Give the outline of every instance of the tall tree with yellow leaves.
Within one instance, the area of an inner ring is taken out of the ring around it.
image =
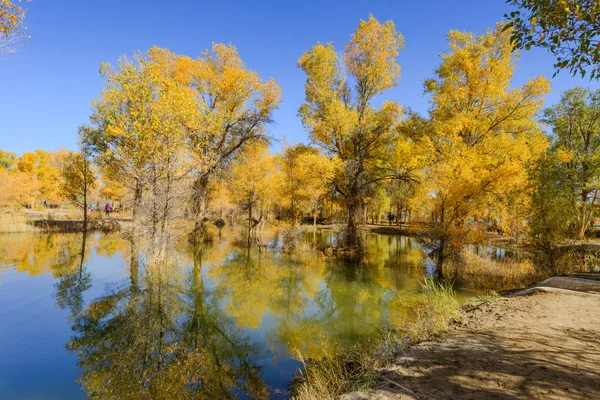
[[[0,150],[0,168],[9,169],[13,167],[16,164],[17,156],[15,153]]]
[[[210,183],[216,173],[231,162],[233,158],[249,142],[266,138],[265,126],[271,122],[273,111],[279,106],[281,94],[280,88],[273,79],[263,81],[257,73],[246,67],[233,45],[213,44],[212,51],[206,50],[195,60],[184,58],[180,60],[181,71],[186,71],[180,75],[185,83],[194,90],[198,117],[187,126],[190,135],[189,149],[196,162],[194,171],[195,177],[193,199],[193,209],[196,221],[195,232],[201,232],[207,206]]]
[[[69,152],[63,161],[61,170],[62,180],[62,185],[61,189],[64,196],[74,205],[79,208],[82,212],[84,224],[84,230],[87,230],[87,207],[89,202],[90,192],[96,185],[96,178],[91,163],[87,157],[82,153]]]
[[[432,164],[427,168],[430,198],[433,203],[434,227],[431,249],[438,265],[437,276],[443,276],[443,264],[450,257],[457,255],[464,245],[476,239],[473,223],[477,218],[499,221],[504,230],[510,230],[510,210],[523,205],[527,200],[527,165],[543,154],[548,142],[534,118],[542,106],[543,96],[549,92],[549,81],[542,77],[531,79],[520,87],[510,88],[517,55],[512,50],[509,33],[500,24],[496,29],[488,30],[481,36],[455,31],[448,33],[450,51],[442,55],[442,62],[436,71],[436,78],[426,81],[426,92],[431,94],[430,125],[427,129]]]
[[[243,151],[238,154],[230,170],[230,177],[228,181],[230,193],[233,201],[239,204],[248,214],[248,231],[249,235],[257,225],[265,219],[268,206],[277,191],[275,185],[275,171],[274,159],[269,152],[268,146],[265,142],[259,141],[253,141],[246,146]],[[256,219],[254,214],[258,214]]]
[[[333,181],[336,191],[342,196],[347,214],[347,227],[344,234],[343,247],[362,251],[362,243],[357,232],[357,216],[367,191],[377,181],[393,178],[393,171],[389,163],[389,152],[397,137],[396,127],[402,114],[402,108],[395,102],[387,101],[377,108],[373,103],[375,97],[396,86],[400,77],[400,68],[396,60],[400,50],[404,49],[404,40],[392,21],[381,24],[371,15],[367,21],[362,21],[346,46],[342,57],[338,56],[332,44],[317,44],[299,59],[298,64],[307,75],[305,87],[305,101],[299,111],[303,124],[308,131],[312,140],[323,148],[327,154],[340,160],[341,164]]]
[[[196,107],[192,90],[174,78],[172,66],[176,56],[165,49],[154,47],[145,55],[138,54],[132,59],[122,58],[115,70],[108,64],[102,64],[101,72],[106,81],[106,85],[100,97],[94,102],[90,125],[81,128],[80,133],[84,149],[94,156],[103,173],[111,180],[133,191],[133,220],[135,228],[139,226],[143,191],[149,188],[153,198],[151,202],[153,233],[156,229],[159,204],[161,209],[168,210],[169,194],[173,180],[180,177],[192,167],[186,164],[190,158],[185,156],[188,133],[186,127],[189,121],[196,118]]]

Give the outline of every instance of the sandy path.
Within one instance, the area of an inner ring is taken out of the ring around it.
[[[367,396],[362,395],[355,398],[406,399],[414,398],[428,399],[600,399],[600,295],[576,293],[538,293],[527,297],[505,298],[493,303],[487,303],[472,311],[468,312],[461,323],[454,327],[441,343],[423,343],[398,360],[395,366],[381,372],[384,376],[413,391],[416,396],[390,383],[386,384]]]

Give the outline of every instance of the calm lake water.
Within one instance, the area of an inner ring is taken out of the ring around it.
[[[0,235],[0,399],[169,398],[221,398],[229,396],[287,398],[290,379],[301,366],[300,355],[309,358],[374,338],[379,328],[391,323],[401,323],[407,308],[419,300],[421,279],[429,268],[415,238],[365,234],[368,254],[359,265],[326,258],[310,250],[301,250],[285,255],[280,248],[281,240],[273,236],[262,238],[266,248],[246,248],[236,245],[236,235],[224,233],[211,244],[196,249],[181,241],[173,240],[168,261],[157,263],[149,262],[140,245],[110,234]],[[331,242],[332,234],[324,232],[306,236],[308,241]],[[458,293],[465,298],[473,293]]]

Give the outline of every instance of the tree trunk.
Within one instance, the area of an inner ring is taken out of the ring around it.
[[[135,186],[133,203],[132,216],[133,229],[136,234],[139,232],[140,224],[141,213],[142,191],[142,185],[138,178]]]
[[[580,221],[577,234],[579,239],[585,239],[585,235],[588,229],[588,224],[592,218],[594,210],[594,206],[597,198],[597,191],[594,191],[594,195],[592,199],[591,203],[588,204],[588,200],[590,192],[586,190],[581,193],[582,208],[580,214]]]
[[[367,224],[367,204],[363,203],[362,208],[362,214],[361,223],[363,224]]]
[[[195,221],[194,232],[196,234],[202,234],[204,227],[204,219],[206,215],[207,204],[208,200],[208,191],[209,179],[208,175],[204,174],[197,178],[194,183],[193,206],[194,217]]]
[[[342,245],[347,248],[362,251],[362,244],[360,238],[358,234],[356,221],[357,215],[361,206],[360,201],[354,196],[353,196],[346,199],[346,202],[348,214],[348,218],[347,225]]]
[[[139,262],[139,246],[138,239],[134,237],[130,241],[130,264],[129,262],[130,273],[131,293],[133,294],[137,293],[138,289]]]
[[[156,176],[152,179],[152,197],[151,202],[152,200],[151,211],[151,236],[154,241],[156,240],[156,235],[159,222],[159,200],[160,194],[159,196],[158,180]]]
[[[168,227],[170,213],[171,205],[171,198],[170,196],[172,187],[172,181],[173,181],[171,173],[168,173],[166,179],[166,183],[164,203],[162,215],[161,220],[161,234],[164,234],[166,227]]]
[[[252,217],[253,209],[251,201],[249,204],[248,223],[248,233],[249,237],[251,236],[252,226]]]
[[[444,278],[443,270],[443,266],[445,258],[444,254],[445,246],[445,241],[443,238],[440,240],[439,247],[437,250],[436,263],[436,279],[440,280]]]
[[[292,193],[291,198],[291,214],[292,226],[295,226],[297,222],[296,219],[295,204],[294,199],[295,197]]]
[[[333,223],[333,195],[331,196],[330,211],[330,223]]]
[[[88,221],[87,206],[87,190],[86,190],[83,197],[83,231],[86,232],[87,232]]]
[[[397,204],[396,215],[396,225],[399,226],[400,224],[401,217],[400,212],[401,214],[401,208],[400,204]]]

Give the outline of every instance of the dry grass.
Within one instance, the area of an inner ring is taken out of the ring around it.
[[[420,342],[425,341],[437,336],[447,331],[450,323],[460,316],[460,308],[455,296],[451,281],[437,281],[433,279],[428,279],[422,283],[423,297],[417,305],[412,306],[403,325],[397,328],[398,336],[402,338],[402,345],[413,345]]]
[[[600,252],[597,248],[584,246],[571,246],[569,247],[564,247],[558,256],[554,264],[554,270],[550,271],[553,272],[544,277],[544,279],[553,275],[568,274],[582,272],[596,272],[600,271]]]
[[[47,210],[33,210],[23,209],[19,210],[5,209],[0,209],[0,233],[24,233],[57,232],[79,232],[83,231],[83,219],[81,214],[73,209]],[[121,229],[121,224],[113,219],[106,219],[103,213],[97,212],[88,216],[88,230],[111,231],[116,231]]]
[[[464,251],[458,259],[448,264],[446,274],[451,276],[463,286],[474,289],[503,290],[508,290],[532,285],[544,277],[544,272],[535,266],[533,261],[528,259],[512,262],[500,262],[487,257],[483,257],[468,251]]]
[[[533,258],[510,262],[500,262],[487,257],[483,257],[466,250],[461,255],[446,266],[446,275],[451,277],[464,287],[473,289],[501,291],[506,290],[512,290],[531,286],[552,276],[582,272],[592,272],[600,262],[600,254],[596,251],[583,248],[566,248],[556,256],[553,268]]]
[[[32,232],[36,232],[39,230],[33,226],[29,221],[25,214],[18,212],[0,212],[0,233],[13,233]]]
[[[305,360],[301,357],[305,369],[296,377],[292,386],[292,398],[296,400],[330,400],[337,399],[342,394],[371,387],[375,379],[378,360],[370,351],[357,347],[335,355],[329,355],[317,360]]]

